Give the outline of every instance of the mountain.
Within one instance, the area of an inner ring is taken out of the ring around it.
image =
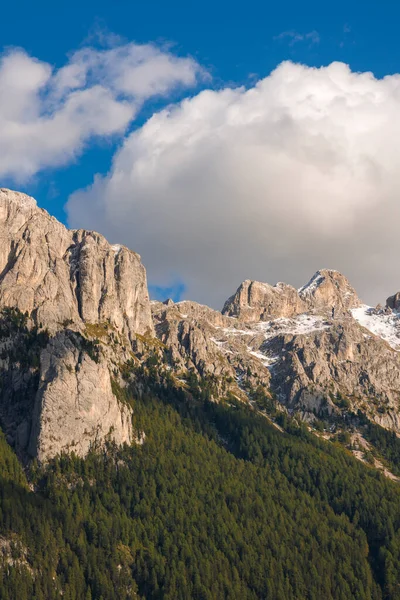
[[[225,304],[222,313],[187,302],[152,305],[157,336],[170,350],[175,362],[180,368],[191,367],[201,375],[216,375],[222,383],[228,380],[231,392],[245,401],[249,399],[249,390],[264,386],[267,394],[277,400],[282,410],[287,409],[306,421],[343,414],[343,410],[360,411],[384,427],[400,432],[399,408],[400,403],[400,316],[395,309],[375,309],[364,306],[346,278],[336,271],[322,270],[316,273],[307,285],[298,290],[280,282],[274,286],[258,282],[245,281]]]
[[[2,425],[9,441],[23,458],[36,457],[42,461],[68,448],[84,455],[92,443],[99,442],[110,434],[119,443],[132,441],[131,410],[118,402],[112,390],[112,371],[120,361],[126,362],[130,356],[130,347],[138,335],[153,336],[153,329],[145,270],[138,255],[124,247],[111,245],[99,234],[83,230],[69,231],[45,211],[38,208],[35,201],[26,195],[2,189],[0,193],[0,307],[8,310],[1,319],[1,335],[3,384],[0,410]],[[24,357],[30,344],[29,355]]]
[[[246,280],[227,301],[221,313],[193,302],[150,303],[145,270],[137,254],[122,246],[111,245],[98,233],[82,230],[70,231],[24,194],[2,189],[0,193],[0,308],[22,312],[25,320],[16,337],[13,330],[16,315],[3,316],[2,339],[4,363],[1,367],[5,378],[0,407],[1,423],[9,441],[25,461],[35,456],[42,462],[66,449],[84,455],[92,444],[100,444],[109,434],[117,443],[132,442],[131,409],[118,399],[115,389],[124,389],[123,366],[134,360],[141,362],[159,341],[163,348],[163,369],[170,369],[177,379],[188,370],[200,377],[213,377],[217,393],[229,393],[247,403],[260,386],[279,408],[310,422],[358,410],[385,428],[400,432],[399,406],[400,398],[400,326],[397,295],[389,298],[385,310],[364,307],[346,277],[336,271],[324,269],[319,271],[299,291],[283,282],[275,285]],[[40,341],[25,365],[18,355],[35,333]]]
[[[255,281],[247,280],[241,284],[235,294],[228,299],[223,308],[223,314],[236,317],[245,322],[269,321],[278,318],[290,318],[307,312],[317,314],[331,313],[331,309],[335,308],[336,313],[344,314],[348,309],[359,307],[361,303],[346,277],[336,271],[324,269],[316,272],[308,283],[298,290],[289,285],[280,282],[273,286]]]
[[[385,307],[365,307],[345,276],[333,270],[321,269],[299,290],[283,283],[243,282],[220,311],[189,301],[149,301],[146,274],[139,255],[121,245],[110,245],[100,233],[67,229],[26,195],[2,188],[0,200],[0,598],[85,600],[227,598],[400,600],[399,576],[400,570],[400,292],[388,297]]]

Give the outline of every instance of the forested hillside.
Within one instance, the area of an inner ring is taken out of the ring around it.
[[[86,459],[70,456],[52,460],[44,470],[33,465],[29,473],[30,485],[7,443],[1,437],[1,464],[0,541],[2,561],[0,599],[51,600],[62,596],[64,600],[181,599],[334,599],[400,599],[400,486],[358,461],[339,445],[321,441],[296,422],[284,419],[285,432],[281,432],[264,417],[230,398],[218,404],[209,401],[205,385],[202,390],[192,381],[189,393],[153,382],[151,393],[141,399],[125,394],[125,400],[134,403],[134,429],[147,434],[144,443],[122,448],[110,445],[106,451],[90,453]]]

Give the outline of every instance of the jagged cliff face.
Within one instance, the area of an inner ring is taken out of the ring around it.
[[[104,355],[96,362],[75,343],[73,337],[61,332],[55,336],[41,353],[39,386],[36,396],[28,452],[42,461],[63,451],[72,451],[81,456],[85,455],[92,445],[109,437],[117,444],[130,443],[132,439],[131,412],[129,408],[119,403],[113,394],[107,361]]]
[[[31,316],[30,327],[46,328],[52,337],[47,346],[41,349],[38,368],[21,368],[18,362],[3,361],[2,414],[3,426],[23,457],[32,456],[45,460],[62,451],[72,450],[83,456],[93,443],[100,443],[108,437],[118,443],[131,442],[131,410],[119,402],[112,392],[111,372],[119,362],[128,360],[130,344],[134,343],[137,335],[154,336],[145,270],[138,255],[124,247],[111,245],[99,234],[84,230],[70,231],[45,211],[38,208],[34,199],[22,194],[2,189],[0,195],[0,308],[14,307]],[[95,361],[85,349],[85,345],[104,332],[105,325],[119,343],[111,353],[106,340],[102,340]],[[16,342],[11,335],[3,340],[11,353]],[[66,329],[76,333],[72,337],[65,334]]]
[[[289,317],[304,312],[307,306],[300,296],[297,290],[291,286],[283,283],[277,283],[274,287],[268,284],[255,281],[246,280],[239,287],[235,294],[228,299],[223,308],[223,314],[235,317],[245,322],[267,321],[279,317]]]
[[[216,378],[216,382],[221,392],[226,391],[226,384],[242,400],[247,401],[247,397],[242,388],[238,383],[245,379],[253,386],[262,383],[268,386],[270,378],[269,372],[248,349],[246,337],[240,329],[243,324],[238,323],[236,319],[225,316],[219,312],[193,302],[182,302],[175,304],[170,301],[166,304],[159,302],[153,302],[152,307],[156,333],[161,342],[168,348],[172,365],[175,371],[181,372],[190,369],[199,374],[200,377],[209,376]]]
[[[358,297],[356,292],[347,279],[347,278],[337,271],[333,270],[322,269],[316,272],[309,282],[297,291],[300,297],[306,305],[308,310],[317,313],[324,313],[335,308],[335,314],[345,314],[350,309],[361,307],[361,302]]]
[[[65,322],[71,321],[75,324],[109,322],[130,339],[135,333],[152,334],[153,330],[145,270],[138,255],[124,247],[110,245],[101,234],[83,230],[70,231],[45,211],[38,208],[34,199],[22,194],[2,189],[0,193],[0,306],[14,306],[31,314],[36,323],[43,323],[52,332],[62,329]]]
[[[35,456],[43,462],[63,451],[73,451],[82,456],[94,445],[103,444],[108,438],[118,444],[134,442],[131,424],[132,408],[123,403],[119,392],[128,381],[135,384],[132,363],[143,365],[152,352],[159,357],[158,370],[175,379],[176,386],[184,386],[188,371],[213,381],[215,399],[231,394],[245,402],[252,402],[252,391],[260,389],[277,400],[280,408],[312,421],[316,416],[335,416],[346,410],[361,411],[385,427],[400,431],[400,293],[389,297],[384,308],[374,309],[364,306],[346,278],[335,270],[320,270],[299,290],[281,282],[275,285],[246,280],[225,303],[222,313],[193,302],[149,302],[145,269],[138,255],[124,247],[110,245],[100,234],[83,230],[70,231],[38,207],[31,197],[0,189],[0,423],[8,439],[25,461]]]
[[[323,269],[317,272],[306,285],[298,290],[289,285],[282,283],[278,283],[274,286],[264,283],[247,280],[241,284],[235,294],[228,299],[223,308],[222,314],[236,317],[245,322],[267,321],[281,317],[289,318],[307,312],[327,314],[335,309],[336,313],[343,313],[350,309],[360,307],[361,303],[346,277],[336,271]]]
[[[285,408],[310,421],[316,416],[327,416],[341,413],[341,399],[346,398],[346,410],[360,410],[383,426],[400,432],[400,314],[388,307],[395,304],[395,296],[389,300],[387,309],[373,309],[363,306],[347,279],[337,271],[321,270],[316,273],[307,284],[298,290],[281,283],[274,286],[257,282],[245,281],[225,304],[223,311],[223,321],[219,312],[198,309],[194,303],[153,304],[157,335],[172,351],[176,361],[181,367],[188,364],[200,373],[214,373],[234,380],[230,390],[241,398],[248,396],[249,387],[266,386]]]

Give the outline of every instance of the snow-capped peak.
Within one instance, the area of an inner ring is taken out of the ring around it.
[[[309,295],[311,294],[322,284],[325,279],[325,277],[319,269],[308,282],[308,283],[298,289],[299,294],[302,295]]]

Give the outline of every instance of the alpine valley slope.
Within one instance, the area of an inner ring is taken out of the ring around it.
[[[150,302],[144,268],[138,255],[122,246],[112,246],[99,234],[84,230],[70,231],[24,194],[2,189],[0,195],[0,423],[10,443],[24,462],[36,456],[42,463],[65,450],[84,456],[92,445],[112,438],[117,444],[130,443],[136,439],[131,426],[132,406],[124,401],[124,388],[129,382],[140,395],[144,388],[137,375],[137,368],[148,369],[153,357],[159,372],[173,379],[175,385],[185,387],[193,374],[200,379],[212,382],[213,398],[233,397],[252,403],[257,390],[274,401],[278,409],[310,422],[318,418],[329,418],[359,411],[385,428],[400,432],[400,319],[398,295],[390,297],[385,308],[364,306],[346,278],[335,270],[320,270],[299,290],[280,282],[274,286],[254,281],[245,281],[220,312],[193,302]]]

